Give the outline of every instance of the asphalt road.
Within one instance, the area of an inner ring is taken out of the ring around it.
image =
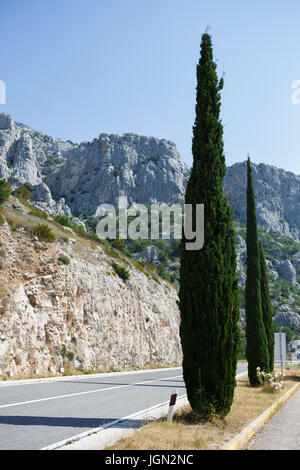
[[[0,450],[6,450],[41,449],[55,443],[108,423],[169,400],[172,391],[177,388],[179,396],[186,394],[181,369],[165,369],[138,373],[134,372],[117,375],[106,375],[102,377],[90,375],[84,375],[79,378],[69,377],[62,381],[55,380],[50,382],[23,384],[0,384]],[[247,364],[238,364],[237,374],[247,369]]]

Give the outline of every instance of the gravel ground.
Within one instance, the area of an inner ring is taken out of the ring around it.
[[[248,448],[250,450],[300,450],[300,388],[295,394],[279,412],[275,416],[270,423],[266,425],[262,431],[253,439]]]

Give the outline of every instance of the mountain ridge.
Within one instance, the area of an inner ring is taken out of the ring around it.
[[[112,134],[100,133],[98,138],[78,144],[50,137],[43,133],[37,132],[23,124],[14,122],[13,118],[2,113],[0,117],[0,177],[8,179],[14,188],[27,182],[34,186],[34,203],[45,210],[50,207],[53,214],[59,213],[81,215],[83,218],[94,213],[99,204],[106,203],[117,204],[120,193],[128,195],[128,202],[151,203],[159,202],[174,203],[183,203],[186,185],[190,170],[183,161],[173,141],[152,137],[140,136],[134,133]],[[300,238],[300,176],[292,172],[262,163],[258,164],[253,163],[253,175],[256,198],[258,226],[269,232],[278,232],[299,242]],[[224,182],[224,191],[233,209],[235,217],[243,223],[246,219],[246,176],[245,161],[228,167]]]

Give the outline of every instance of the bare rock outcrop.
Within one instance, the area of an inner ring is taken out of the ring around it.
[[[130,270],[130,278],[125,282],[117,275],[112,266],[114,260],[99,246],[92,248],[75,239],[47,244],[34,241],[26,231],[13,232],[6,223],[0,227],[1,246],[0,289],[0,374],[5,376],[21,376],[37,374],[59,373],[67,364],[75,369],[99,369],[161,366],[182,361],[179,334],[179,316],[177,292],[172,286],[157,277],[138,269],[128,261],[117,261]]]

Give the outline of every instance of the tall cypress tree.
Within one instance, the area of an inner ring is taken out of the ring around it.
[[[261,290],[262,310],[262,314],[267,340],[267,344],[269,356],[269,364],[268,371],[272,373],[274,366],[274,330],[272,318],[272,309],[270,296],[268,274],[262,242],[259,242],[260,260],[261,280],[260,284]]]
[[[186,250],[186,240],[183,236],[181,248],[180,289],[179,293],[181,317],[180,333],[183,355],[183,372],[189,403],[200,418],[208,419],[213,409],[220,415],[225,415],[229,412],[233,398],[239,340],[238,320],[239,316],[238,288],[236,274],[235,236],[232,213],[223,192],[223,180],[226,170],[223,148],[223,127],[219,117],[220,109],[220,91],[223,86],[223,78],[219,81],[216,72],[210,35],[206,33],[202,36],[200,61],[197,67],[197,95],[195,123],[193,129],[193,166],[187,186],[185,204],[192,204],[194,210],[196,204],[204,204],[205,221],[204,236],[204,247],[199,251]],[[193,211],[193,228],[195,220]]]
[[[263,321],[262,312],[261,286],[260,282],[261,278],[260,260],[256,213],[254,189],[253,187],[252,172],[250,158],[248,158],[247,165],[247,177],[248,181],[247,194],[247,274],[245,294],[246,330],[246,338],[247,342],[246,351],[246,355],[248,363],[248,372],[249,380],[251,385],[258,385],[256,370],[259,367],[264,370],[269,370],[269,355],[267,343],[267,339]]]

